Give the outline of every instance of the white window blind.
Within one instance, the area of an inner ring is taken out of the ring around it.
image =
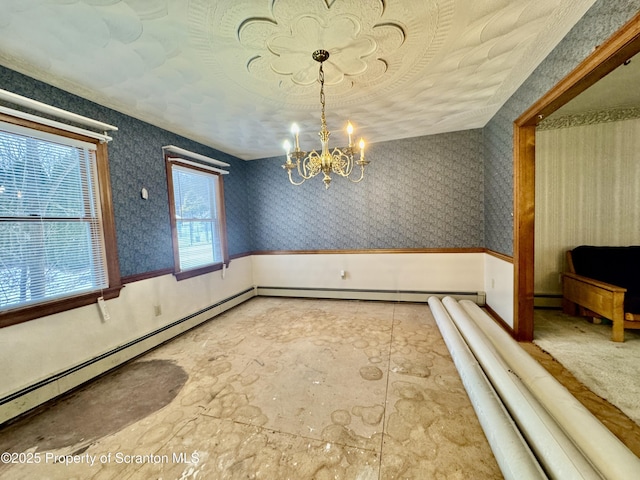
[[[95,157],[95,145],[7,124],[0,122],[0,311],[102,289],[108,287]]]
[[[217,175],[173,164],[172,172],[175,208],[175,226],[177,233],[180,270],[182,271],[213,264],[223,262],[223,253],[221,243],[221,226],[218,216],[219,209],[217,204],[219,183],[219,179]]]

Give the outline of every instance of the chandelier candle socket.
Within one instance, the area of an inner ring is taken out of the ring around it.
[[[323,64],[329,57],[329,53],[324,50],[317,50],[312,54],[312,58],[320,63],[319,72],[321,112],[321,128],[319,132],[322,148],[320,154],[315,150],[308,152],[299,150],[299,129],[296,123],[292,125],[291,131],[294,136],[294,149],[292,153],[289,141],[284,142],[287,160],[282,167],[287,171],[290,182],[295,185],[299,185],[322,172],[324,176],[323,180],[325,188],[329,188],[331,180],[330,173],[334,173],[347,178],[354,183],[360,182],[364,177],[365,166],[370,163],[364,156],[365,141],[361,138],[358,145],[360,150],[358,158],[356,147],[352,144],[353,125],[349,122],[347,126],[348,146],[330,150],[328,144],[330,133],[327,128],[325,114],[324,77]],[[360,166],[360,176],[356,179],[350,177],[355,165]],[[292,172],[295,168],[301,180],[295,182],[292,176]]]

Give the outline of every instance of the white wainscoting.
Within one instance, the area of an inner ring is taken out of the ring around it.
[[[250,256],[232,261],[223,278],[220,271],[177,282],[173,275],[165,275],[127,284],[117,299],[105,301],[111,318],[105,322],[101,317],[97,305],[91,305],[4,328],[0,335],[0,365],[2,369],[2,382],[0,386],[0,423],[16,416],[87,381],[232,307],[254,296],[256,291],[252,288],[252,266]],[[160,306],[161,314],[156,316],[155,306]]]
[[[392,300],[426,301],[430,295],[442,295],[449,294],[470,295],[483,300],[484,283],[484,253],[338,253],[253,255],[254,283],[260,292],[266,292],[270,286],[270,294],[277,293],[275,289],[298,289],[300,296],[307,296],[304,291],[316,291],[315,295],[324,290],[327,297]],[[380,297],[373,297],[374,293],[381,293]]]
[[[464,298],[483,304],[487,290],[487,303],[509,324],[513,324],[513,267],[511,263],[481,252],[457,253],[358,253],[254,255],[232,260],[224,274],[220,271],[177,282],[173,275],[165,275],[127,284],[118,298],[106,302],[111,318],[104,322],[96,304],[3,328],[0,337],[0,365],[3,371],[3,381],[0,387],[0,423],[27,411],[101,374],[260,293],[267,295],[308,296],[426,302],[431,295]],[[156,316],[157,305],[162,313]]]
[[[484,283],[486,287],[486,302],[492,309],[506,323],[513,328],[514,324],[514,267],[512,262],[497,257],[489,254],[485,254],[484,259]]]

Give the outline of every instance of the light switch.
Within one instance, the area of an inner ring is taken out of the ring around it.
[[[141,195],[142,199],[147,200],[148,198],[148,191],[147,189],[143,187],[141,191]]]

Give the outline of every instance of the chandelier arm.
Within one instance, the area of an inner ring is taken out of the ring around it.
[[[353,183],[358,183],[363,180],[364,176],[364,165],[361,165],[361,171],[360,176],[359,178],[355,180],[353,179],[349,176],[347,176],[348,180],[352,182]]]
[[[311,160],[311,151],[302,161],[302,172],[299,171],[300,175],[304,177],[305,178],[311,178],[316,175],[313,173],[313,169],[311,168],[309,164]]]
[[[345,171],[347,179],[351,174],[353,169],[354,162],[353,164],[353,159],[349,159],[347,163],[346,171]]]
[[[310,177],[306,175],[306,168],[305,164],[306,162],[306,158],[307,157],[303,158],[302,163],[299,159],[297,162],[297,169],[299,176],[305,179],[309,179]],[[302,165],[302,170],[301,167],[301,163]],[[303,172],[304,169],[304,174]]]
[[[294,163],[295,167],[298,171],[298,175],[306,180],[310,180],[309,179],[314,176],[308,173],[307,172],[306,162],[313,151],[308,153],[301,150],[297,150],[291,155],[293,156],[295,155],[296,162]]]
[[[298,173],[299,177],[303,179],[303,181],[308,179],[313,178],[313,175],[304,175],[302,172],[298,171]]]
[[[334,148],[331,154],[333,159],[333,166],[332,170],[340,175],[344,177],[348,177],[350,175],[353,168],[353,156],[345,154],[342,150],[338,148]]]
[[[298,161],[298,173],[302,178],[309,179],[313,177],[319,173],[319,167],[315,164],[319,161],[319,157],[316,151],[312,150],[302,161],[303,162]],[[302,169],[299,167],[302,162]]]
[[[305,182],[307,179],[308,178],[304,178],[299,182],[295,182],[292,178],[291,170],[289,170],[288,173],[288,175],[290,183],[296,186],[298,186]]]

